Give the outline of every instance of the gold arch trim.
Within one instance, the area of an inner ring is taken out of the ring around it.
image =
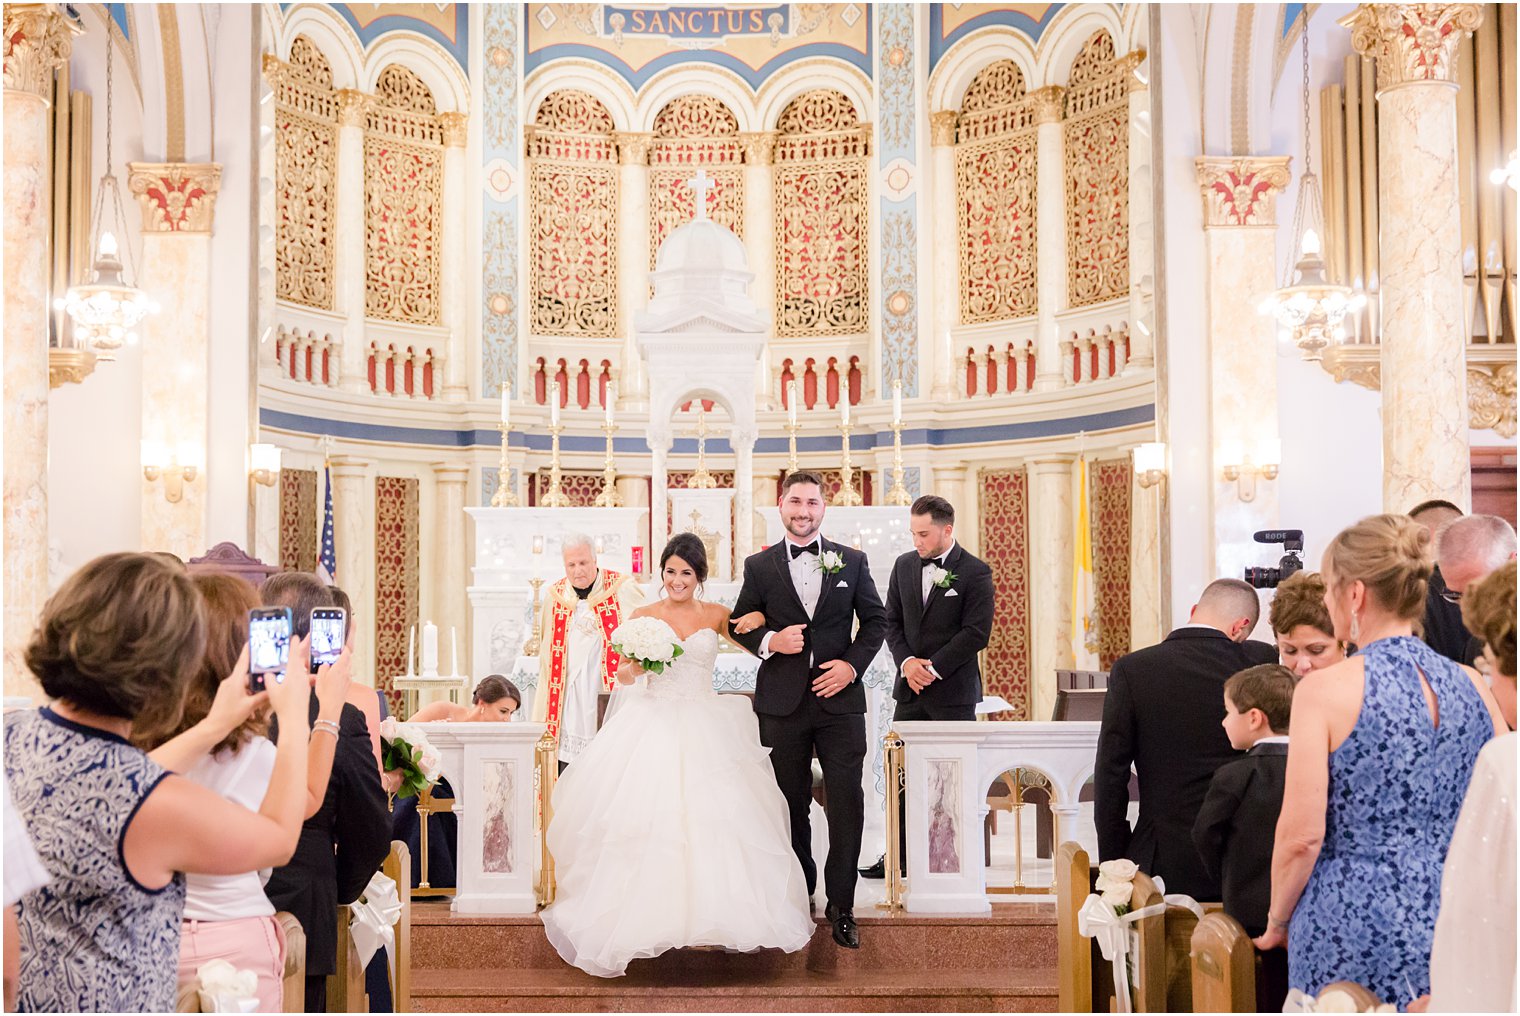
[[[163,57],[166,109],[166,162],[176,163],[185,162],[185,122],[184,81],[176,5],[168,3],[159,3],[157,9]]]

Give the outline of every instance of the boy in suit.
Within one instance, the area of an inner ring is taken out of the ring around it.
[[[1275,830],[1283,798],[1288,749],[1288,732],[1295,676],[1284,666],[1269,664],[1252,667],[1229,677],[1224,686],[1225,719],[1221,723],[1233,747],[1248,753],[1223,765],[1216,771],[1193,829],[1193,839],[1210,876],[1221,881],[1224,911],[1239,921],[1251,938],[1265,933],[1270,895],[1272,851]],[[1263,954],[1258,979],[1258,1006],[1264,1011],[1280,1011],[1288,988],[1286,953],[1276,948]]]

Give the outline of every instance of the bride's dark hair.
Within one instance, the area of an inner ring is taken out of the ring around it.
[[[699,585],[704,584],[708,576],[708,565],[705,547],[701,539],[691,532],[681,532],[672,537],[664,548],[660,560],[660,567],[663,587],[663,573],[667,563],[673,557],[679,557],[691,567],[696,576]]]

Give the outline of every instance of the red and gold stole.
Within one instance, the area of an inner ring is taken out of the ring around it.
[[[547,694],[546,731],[551,737],[558,738],[561,708],[566,678],[565,672],[568,655],[568,628],[575,611],[575,600],[566,602],[561,595],[568,587],[568,580],[561,580],[556,586],[551,608],[551,630],[549,671],[546,686],[540,693]],[[604,633],[603,684],[607,691],[613,690],[621,657],[611,647],[612,633],[621,624],[621,607],[617,594],[623,576],[611,570],[603,570],[602,575],[602,593],[589,601],[601,624]]]

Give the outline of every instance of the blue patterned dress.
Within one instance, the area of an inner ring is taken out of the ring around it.
[[[18,1009],[28,1012],[173,1012],[175,1005],[185,881],[179,872],[162,889],[144,889],[126,869],[121,852],[122,840],[137,809],[168,772],[116,734],[72,722],[45,707],[6,719],[3,759],[14,802],[52,882],[22,897],[18,907],[21,949]]]
[[[1443,864],[1477,755],[1494,733],[1490,714],[1468,675],[1414,637],[1401,636],[1376,641],[1363,649],[1365,680],[1362,710],[1348,738],[1330,756],[1325,835],[1320,855],[1291,920],[1288,943],[1291,986],[1311,994],[1338,980],[1356,981],[1400,1008],[1429,991],[1429,958],[1440,895]],[[1438,701],[1439,726],[1433,726],[1416,670],[1423,671]]]

